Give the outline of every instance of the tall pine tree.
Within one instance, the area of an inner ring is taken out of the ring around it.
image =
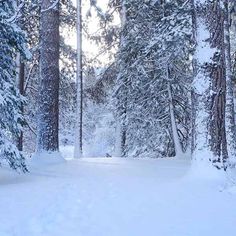
[[[27,170],[25,164],[23,155],[19,151],[14,143],[15,137],[19,136],[24,122],[24,119],[21,113],[21,108],[23,100],[17,88],[15,83],[17,75],[16,66],[16,56],[18,51],[24,58],[29,57],[26,47],[26,38],[24,33],[15,23],[19,10],[14,0],[0,1],[0,110],[1,114],[0,123],[0,163],[7,162],[12,169],[25,171]]]
[[[57,152],[59,149],[59,141],[58,137],[59,127],[59,0],[42,0],[41,4],[40,41],[40,81],[38,102],[39,106],[38,111],[38,127],[37,148],[37,152]]]

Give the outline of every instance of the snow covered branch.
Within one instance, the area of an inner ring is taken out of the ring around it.
[[[55,8],[57,5],[58,3],[59,5],[59,0],[55,0],[52,4],[51,6],[50,6],[46,9],[42,9],[41,12],[43,13]]]
[[[13,16],[6,20],[6,21],[10,23],[14,22],[17,18],[21,10],[25,4],[24,2],[21,2],[15,11],[15,14]]]

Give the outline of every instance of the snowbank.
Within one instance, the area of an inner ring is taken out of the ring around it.
[[[52,165],[61,164],[66,162],[64,158],[62,156],[60,152],[45,152],[37,153],[38,152],[34,153],[30,159],[28,159],[27,164],[30,167],[35,167],[39,168],[41,166],[45,166]]]

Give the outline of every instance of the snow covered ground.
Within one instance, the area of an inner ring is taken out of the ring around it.
[[[70,160],[65,163],[32,169],[30,174],[20,175],[0,169],[0,209],[1,213],[0,228],[0,236],[224,236],[236,236],[236,194],[235,187],[231,187],[216,179],[195,178],[189,174],[190,162],[185,160],[165,159],[151,160],[104,158],[87,158],[79,160]]]

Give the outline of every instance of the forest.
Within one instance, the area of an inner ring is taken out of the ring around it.
[[[150,236],[154,235],[169,236],[236,236],[236,25],[236,0],[0,0],[0,206],[2,213],[0,224],[0,236]]]

